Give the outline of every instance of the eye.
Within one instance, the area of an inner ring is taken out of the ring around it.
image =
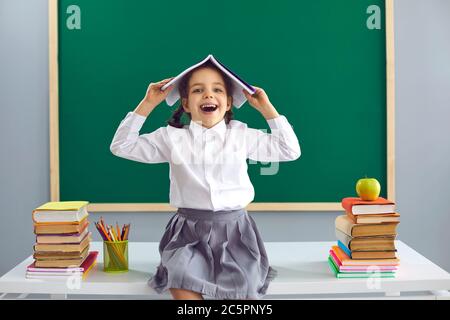
[[[223,92],[223,90],[219,88],[214,89],[219,92]]]
[[[199,89],[195,89],[191,92],[199,92],[201,90]]]

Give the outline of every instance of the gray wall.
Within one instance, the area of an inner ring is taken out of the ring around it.
[[[395,0],[396,54],[396,188],[398,211],[402,214],[399,230],[399,238],[437,264],[450,272],[450,255],[448,249],[450,234],[447,230],[450,225],[448,182],[450,175],[450,127],[447,122],[450,117],[450,18],[450,0]],[[32,209],[49,200],[48,68],[47,0],[0,0],[0,145],[1,149],[0,182],[1,219],[0,224],[0,276],[31,254],[34,240],[31,218]],[[250,213],[256,221],[265,241],[334,241],[334,219],[340,212],[280,213]],[[169,213],[113,213],[104,215],[108,221],[133,222],[131,239],[135,241],[158,241],[169,218]],[[92,213],[91,221],[98,220],[99,214]],[[94,231],[94,240],[100,239]]]

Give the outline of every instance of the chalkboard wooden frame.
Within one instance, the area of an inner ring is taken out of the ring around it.
[[[58,0],[49,0],[49,99],[49,120],[50,166],[50,195],[51,201],[60,201],[59,128],[59,121],[58,48]],[[387,196],[390,200],[395,201],[395,76],[394,43],[394,5],[393,0],[385,0],[386,60],[386,127],[387,133],[386,137],[387,155]],[[299,202],[279,203],[271,202],[269,203],[252,203],[247,206],[247,211],[292,211],[296,212],[303,211],[342,211],[340,202],[332,203],[313,203]],[[163,212],[177,210],[167,203],[91,203],[88,208],[92,212]]]

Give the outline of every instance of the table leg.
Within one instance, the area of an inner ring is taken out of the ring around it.
[[[50,299],[55,300],[66,300],[67,298],[67,294],[50,294]]]
[[[450,300],[450,292],[447,290],[433,290],[431,291],[430,291],[436,298],[438,300]]]

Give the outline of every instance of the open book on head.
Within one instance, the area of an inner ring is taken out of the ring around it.
[[[249,94],[253,95],[256,91],[256,89],[242,79],[232,71],[220,62],[210,54],[200,62],[186,69],[175,77],[161,88],[161,90],[165,90],[169,86],[173,85],[173,88],[166,98],[166,103],[171,107],[180,97],[178,89],[178,85],[181,78],[190,71],[195,68],[205,63],[210,60],[213,63],[228,76],[231,80],[233,86],[232,93],[230,94],[233,98],[233,104],[236,108],[240,108],[245,102],[246,98],[242,90],[246,90]]]

